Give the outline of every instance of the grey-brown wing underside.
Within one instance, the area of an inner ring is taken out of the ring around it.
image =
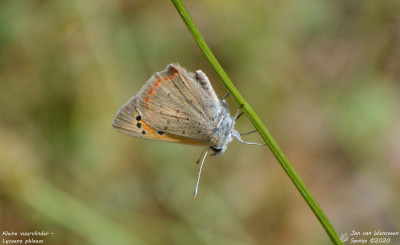
[[[142,115],[147,124],[157,130],[203,144],[211,141],[216,125],[216,121],[221,111],[221,105],[206,75],[202,71],[197,71],[196,74],[188,72],[178,64],[170,64],[165,70],[154,74],[142,89],[137,96],[137,109]]]

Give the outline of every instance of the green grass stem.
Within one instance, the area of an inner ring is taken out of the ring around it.
[[[243,105],[243,110],[260,134],[280,164],[305,200],[323,227],[334,244],[343,244],[334,228],[304,183],[294,169],[284,154],[267,129],[250,105],[246,101],[234,85],[211,51],[204,39],[197,28],[181,0],[172,0],[179,14],[184,22],[201,50],[227,89],[230,93],[240,105]]]

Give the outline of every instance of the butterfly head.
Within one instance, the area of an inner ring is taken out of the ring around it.
[[[212,155],[214,156],[222,153],[227,149],[227,145],[232,141],[232,135],[235,130],[234,128],[235,122],[235,121],[231,116],[224,100],[222,102],[221,112],[219,117],[220,119],[215,130],[215,144],[210,147],[214,152]]]

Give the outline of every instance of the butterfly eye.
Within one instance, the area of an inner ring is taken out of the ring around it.
[[[213,153],[218,153],[222,151],[221,147],[213,146],[211,146],[211,149],[215,152]]]

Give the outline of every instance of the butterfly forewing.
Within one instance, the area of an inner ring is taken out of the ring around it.
[[[220,103],[207,77],[200,70],[196,74],[188,72],[177,64],[170,64],[167,69],[152,76],[139,93],[120,109],[113,122],[113,126],[119,131],[130,136],[181,143],[190,144],[208,145],[212,142],[214,130],[216,126],[216,118],[221,109]]]

